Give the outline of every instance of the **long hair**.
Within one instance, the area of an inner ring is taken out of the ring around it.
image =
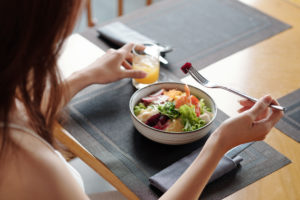
[[[3,155],[9,143],[11,143],[8,126],[9,120],[9,114],[12,110],[16,98],[20,99],[26,109],[26,112],[29,118],[31,128],[39,135],[51,144],[53,143],[52,134],[53,124],[57,110],[62,100],[64,88],[62,86],[56,63],[62,45],[65,38],[71,33],[81,6],[81,0],[4,0],[0,2],[0,96],[0,122],[5,125],[0,128],[0,160]],[[43,111],[42,107],[46,108]]]

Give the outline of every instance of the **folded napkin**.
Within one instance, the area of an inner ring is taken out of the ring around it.
[[[168,190],[183,173],[190,165],[195,159],[199,153],[201,149],[200,150],[198,149],[187,156],[174,163],[156,174],[149,178],[150,184],[152,185],[158,189],[162,192],[164,192]],[[237,156],[232,159],[226,156],[224,156],[220,161],[217,166],[214,172],[209,181],[209,183],[215,180],[229,172],[234,169],[237,168],[238,164],[243,160],[241,156]]]
[[[171,47],[159,44],[158,43],[158,42],[132,29],[124,24],[120,22],[113,22],[97,29],[98,33],[100,34],[99,37],[111,42],[111,43],[120,47],[129,42],[138,43],[136,44],[149,43],[153,43],[157,44],[160,48],[161,55],[163,56],[168,52],[172,51]]]
[[[156,43],[155,41],[143,35],[132,29],[120,22],[113,22],[97,29],[97,30],[100,34],[100,37],[106,39],[114,44],[118,46],[122,46],[126,43],[131,42],[138,43],[142,43],[149,42]]]

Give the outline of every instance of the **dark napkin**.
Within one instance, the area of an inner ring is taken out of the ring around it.
[[[157,188],[158,189],[163,192],[167,191],[185,171],[195,159],[201,150],[203,148],[201,148],[192,152],[192,153],[176,162],[154,175],[149,178],[150,184]],[[237,156],[232,159],[226,156],[224,156],[220,161],[217,166],[214,172],[209,181],[209,183],[210,183],[226,174],[227,173],[237,168],[238,164],[243,160],[243,158],[239,156]]]
[[[158,45],[160,49],[161,55],[163,56],[168,52],[172,51],[172,48],[168,46],[160,44],[156,41],[132,29],[124,24],[120,22],[115,22],[108,24],[97,29],[100,38],[102,38],[107,41],[116,46],[120,47],[127,43],[132,42],[137,44],[150,43],[154,43]]]
[[[122,46],[127,43],[129,42],[138,43],[142,43],[149,42],[156,43],[155,41],[140,33],[132,29],[120,22],[113,22],[97,29],[97,30],[100,34],[100,37],[105,39],[118,46]]]

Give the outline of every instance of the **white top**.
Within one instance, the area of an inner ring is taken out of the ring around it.
[[[81,187],[84,191],[84,185],[83,180],[81,176],[78,171],[69,164],[64,158],[59,151],[55,150],[50,144],[41,137],[31,130],[25,127],[21,126],[17,124],[11,123],[9,123],[8,126],[10,128],[16,129],[29,134],[36,138],[46,145],[56,153],[60,159],[64,162],[71,173],[77,182]],[[4,125],[4,123],[2,122],[0,122],[0,127],[3,127]]]

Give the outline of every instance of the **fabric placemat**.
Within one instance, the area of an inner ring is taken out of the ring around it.
[[[113,21],[120,21],[132,29],[158,42],[172,47],[173,51],[167,54],[166,59],[170,62],[165,67],[180,78],[186,76],[177,68],[189,60],[198,70],[221,59],[279,33],[289,28],[290,26],[236,0],[208,0],[204,1],[194,0],[165,0],[148,7],[124,16]]]
[[[190,144],[175,146],[159,144],[144,137],[135,129],[130,118],[129,107],[129,100],[135,89],[132,87],[131,80],[125,79],[121,81],[107,85],[94,85],[85,89],[73,98],[63,118],[63,126],[89,151],[100,160],[135,193],[142,199],[156,199],[162,194],[150,185],[148,178],[200,147],[202,147],[209,135],[200,140]],[[255,143],[239,154],[244,159],[241,163],[242,167],[235,171],[226,175],[214,182],[208,185],[201,198],[211,199],[222,198],[269,174],[285,165],[289,163],[288,159],[263,142]],[[221,124],[228,116],[218,109],[218,114],[213,126],[213,130]]]
[[[287,108],[285,114],[281,120],[277,123],[275,127],[277,128],[285,134],[292,138],[298,142],[300,142],[300,89],[297,89],[297,90],[290,93],[278,99],[279,103]]]

